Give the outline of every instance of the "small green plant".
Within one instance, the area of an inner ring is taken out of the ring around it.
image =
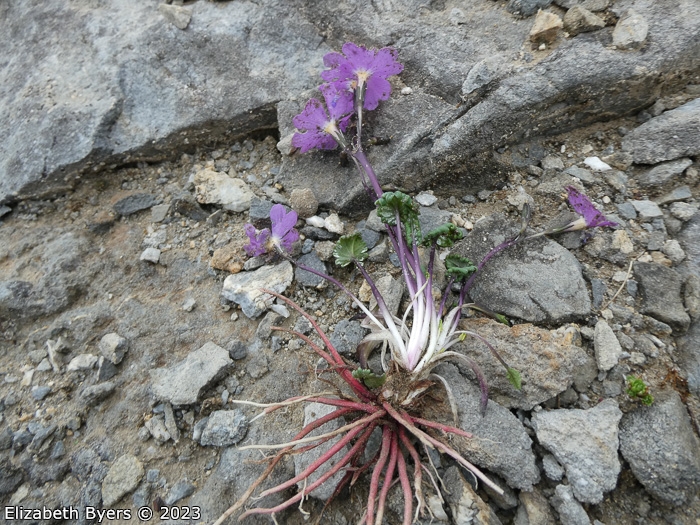
[[[641,403],[647,406],[652,405],[654,398],[649,392],[647,384],[640,378],[631,375],[626,377],[627,385],[628,385],[627,392],[628,396],[633,399],[639,399]]]

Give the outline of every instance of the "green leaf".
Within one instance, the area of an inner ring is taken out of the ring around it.
[[[457,241],[462,239],[463,235],[461,231],[457,229],[455,225],[450,223],[446,223],[436,228],[423,236],[422,244],[426,246],[431,246],[434,244],[441,248],[451,247]]]
[[[369,388],[377,388],[381,386],[385,383],[386,379],[386,374],[383,374],[380,376],[375,375],[370,369],[364,369],[360,368],[353,371],[352,376],[363,381],[365,385]]]
[[[521,375],[518,370],[510,367],[507,370],[507,376],[510,383],[518,390],[522,389],[522,384]]]
[[[501,323],[505,325],[510,327],[510,324],[506,316],[502,314],[498,314],[497,312],[496,316],[496,320]]]
[[[341,237],[336,244],[333,253],[336,263],[340,266],[344,267],[353,262],[363,262],[368,256],[368,248],[366,244],[359,233],[354,233],[354,234]]]
[[[447,273],[455,278],[457,282],[464,280],[477,270],[477,267],[468,258],[455,254],[451,254],[446,257],[445,262]]]
[[[386,224],[392,226],[397,226],[397,213],[404,230],[405,237],[410,244],[414,239],[419,240],[420,236],[420,225],[418,219],[418,208],[410,196],[399,191],[395,192],[386,192],[375,203],[377,210],[378,217]]]

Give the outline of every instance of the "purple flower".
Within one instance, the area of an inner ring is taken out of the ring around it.
[[[344,138],[342,134],[346,129],[353,112],[353,102],[352,93],[345,91],[339,91],[335,86],[324,84],[319,87],[325,99],[327,111],[319,101],[315,99],[309,100],[304,110],[292,120],[296,128],[305,132],[295,133],[292,139],[292,145],[301,149],[302,154],[314,148],[323,149],[334,149],[338,143],[344,144]]]
[[[275,247],[282,249],[288,252],[290,251],[293,243],[299,239],[299,234],[294,227],[297,221],[298,215],[293,209],[287,213],[283,205],[279,204],[275,204],[271,209],[270,216],[272,223],[272,232],[270,240]]]
[[[391,87],[387,77],[398,74],[403,70],[403,65],[397,61],[397,50],[390,48],[383,48],[377,51],[364,48],[348,41],[342,48],[343,54],[335,52],[329,53],[324,56],[324,63],[329,69],[320,73],[323,79],[336,85],[338,89],[352,91],[358,88],[362,89],[366,83],[366,89],[363,107],[368,110],[375,110],[380,100],[387,100],[391,92]]]
[[[567,186],[566,189],[568,193],[568,200],[570,204],[579,215],[581,215],[583,220],[576,221],[567,227],[564,231],[572,231],[587,228],[591,228],[608,226],[611,227],[618,226],[618,224],[609,220],[598,210],[594,206],[587,196],[581,193],[572,186]]]
[[[266,228],[258,233],[252,224],[246,224],[244,228],[245,232],[249,239],[249,244],[245,245],[244,249],[249,255],[254,257],[262,255],[276,248],[287,252],[291,251],[292,245],[299,238],[299,234],[294,227],[297,221],[298,216],[295,211],[286,212],[284,206],[280,204],[275,204],[270,211],[271,224],[272,222],[271,230]]]
[[[248,254],[249,256],[256,257],[264,254],[269,250],[267,245],[270,235],[270,231],[266,228],[258,233],[252,224],[246,224],[244,230],[249,239],[249,244],[245,245],[244,249]]]

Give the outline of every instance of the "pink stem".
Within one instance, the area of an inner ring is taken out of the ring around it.
[[[403,525],[411,525],[412,521],[412,514],[413,510],[412,503],[413,494],[412,493],[409,479],[407,473],[406,461],[399,448],[398,459],[398,473],[403,492],[404,500],[404,516]]]
[[[416,497],[419,506],[418,510],[419,514],[422,510],[424,503],[422,497],[422,491],[421,487],[422,483],[422,463],[419,454],[409,439],[404,428],[400,426],[399,431],[399,437],[404,446],[412,457],[414,464],[414,481]]]
[[[380,408],[369,404],[350,401],[341,399],[327,398],[320,398],[308,398],[308,402],[317,402],[323,404],[347,408],[358,411],[362,411],[368,413],[375,413],[381,410]]]
[[[338,463],[320,477],[303,491],[275,507],[271,508],[258,508],[250,509],[240,516],[238,520],[242,520],[247,516],[255,514],[273,514],[282,511],[297,502],[310,493],[331,477],[348,463],[359,450],[364,447],[371,433],[378,424],[377,422],[372,422],[355,444]]]
[[[398,438],[396,432],[392,431],[391,452],[389,463],[386,470],[382,488],[380,493],[379,500],[377,507],[377,515],[375,521],[375,525],[382,525],[385,503],[388,492],[391,487],[399,453],[398,448]]]
[[[378,489],[379,478],[384,467],[387,461],[391,446],[392,434],[391,430],[386,424],[383,428],[383,432],[381,450],[380,456],[371,476],[370,485],[370,490],[368,498],[366,521],[366,525],[373,525],[374,519],[374,514],[375,500]]]
[[[264,292],[279,298],[291,306],[307,319],[311,324],[326,346],[333,357],[335,364],[341,367],[346,366],[340,355],[332,344],[330,340],[311,316],[292,300],[271,290],[263,289]],[[352,376],[351,372],[343,368],[338,372],[341,376],[356,393],[358,395],[365,400],[372,400],[376,399],[376,395],[366,388],[362,383]],[[310,344],[308,338],[305,341]]]
[[[461,429],[452,426],[446,425],[416,417],[408,416],[411,420],[413,422],[421,425],[440,430],[444,432],[459,435],[463,437],[469,438],[473,438],[473,435]]]
[[[341,439],[336,442],[329,450],[324,453],[306,469],[301,473],[293,478],[273,488],[267,490],[260,494],[260,498],[278,492],[294,485],[298,482],[308,477],[322,465],[328,461],[358,434],[368,426],[360,425],[351,430]],[[363,419],[368,424],[384,414],[375,414]]]

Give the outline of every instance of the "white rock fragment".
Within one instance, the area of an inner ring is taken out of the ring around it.
[[[88,370],[93,368],[98,361],[98,357],[92,354],[80,354],[72,359],[68,365],[66,370],[71,371]]]
[[[161,3],[158,7],[159,12],[161,13],[166,20],[178,28],[182,30],[186,29],[190,22],[192,14],[191,9],[183,6],[170,5],[166,3]]]
[[[196,300],[195,299],[190,297],[186,299],[181,308],[184,311],[189,312],[193,311],[194,308],[196,304]]]
[[[318,228],[324,228],[325,224],[325,220],[321,217],[317,216],[313,216],[306,219],[307,226],[308,225]]]
[[[194,180],[197,201],[201,203],[221,205],[226,210],[239,213],[249,209],[252,199],[255,195],[250,188],[243,180],[231,177],[224,173],[217,172],[209,168],[198,171],[195,175]]]
[[[430,192],[422,192],[415,197],[415,199],[420,205],[428,207],[433,205],[438,199]]]
[[[409,87],[405,87],[401,89],[401,94],[404,95],[408,95],[412,94],[413,90]]]
[[[154,264],[158,263],[160,258],[161,252],[158,248],[149,247],[142,252],[140,256],[140,260],[150,262]]]
[[[142,463],[134,456],[126,454],[114,461],[102,483],[102,496],[103,504],[107,507],[111,506],[118,502],[125,495],[135,490],[145,473]]]
[[[273,304],[274,297],[262,291],[263,287],[282,294],[291,284],[294,276],[293,267],[289,261],[285,261],[275,266],[264,266],[252,272],[242,272],[228,276],[224,282],[222,296],[226,299],[240,305],[243,312],[249,318],[257,318]]]
[[[329,232],[341,235],[344,233],[345,228],[345,224],[341,221],[339,217],[336,213],[331,213],[324,221],[324,226]]]
[[[598,157],[594,156],[595,157],[589,157],[585,158],[583,162],[591,169],[594,171],[601,172],[608,171],[613,168],[604,162]]]

